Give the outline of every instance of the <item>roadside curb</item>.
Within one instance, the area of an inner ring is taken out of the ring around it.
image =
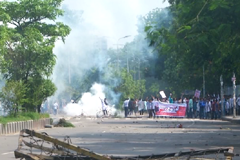
[[[224,121],[228,121],[232,123],[239,124],[240,124],[240,119],[239,118],[225,117],[220,118]]]
[[[3,135],[13,134],[18,133],[23,129],[41,129],[45,128],[45,125],[50,124],[50,118],[44,118],[46,119],[34,120],[22,121],[14,122],[10,122],[4,125],[2,124],[0,124],[0,136]]]

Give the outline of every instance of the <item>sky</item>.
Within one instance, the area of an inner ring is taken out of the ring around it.
[[[106,38],[109,47],[113,48],[117,48],[117,44],[123,44],[132,41],[135,35],[137,35],[137,17],[140,15],[144,16],[153,9],[158,8],[164,8],[169,6],[168,2],[163,2],[163,0],[64,0],[63,4],[68,6],[72,10],[82,10],[83,12],[82,18],[84,23],[88,24],[91,29],[91,33],[97,36]],[[130,37],[122,39],[118,41],[118,39],[127,35],[131,35]]]

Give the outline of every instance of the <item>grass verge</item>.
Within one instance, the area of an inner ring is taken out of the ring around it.
[[[24,121],[31,120],[38,120],[44,118],[48,118],[51,116],[48,114],[41,114],[34,112],[23,112],[21,113],[17,113],[19,114],[15,117],[12,115],[6,116],[4,117],[0,116],[0,123],[2,124],[6,124],[10,122]]]

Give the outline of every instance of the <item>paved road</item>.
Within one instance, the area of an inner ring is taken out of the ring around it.
[[[75,124],[76,128],[61,128],[45,129],[41,131],[47,132],[50,136],[55,137],[61,140],[68,134],[71,138],[72,142],[76,145],[92,150],[92,151],[106,155],[119,155],[123,156],[138,155],[144,155],[185,151],[211,148],[220,147],[225,147],[234,146],[234,153],[240,153],[240,125],[230,123],[225,121],[217,120],[202,120],[180,119],[149,119],[145,118],[133,119],[102,119],[92,119],[80,118],[71,120]],[[8,136],[0,136],[0,160],[10,160],[14,159],[13,150],[17,148],[18,135],[12,135]],[[179,123],[183,124],[183,128],[174,128]],[[240,158],[240,157],[235,157],[236,160]]]

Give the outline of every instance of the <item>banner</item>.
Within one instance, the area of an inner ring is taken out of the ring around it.
[[[196,90],[194,95],[196,98],[200,98],[200,95],[201,91],[197,90]]]
[[[156,111],[156,116],[160,116],[175,117],[185,117],[186,111],[186,104],[180,103],[181,104],[173,103],[164,103],[160,102],[159,105],[159,111]]]

